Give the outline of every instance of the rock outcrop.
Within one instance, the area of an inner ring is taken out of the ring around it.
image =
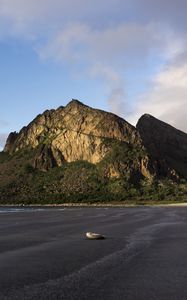
[[[66,107],[60,107],[56,110],[48,110],[34,119],[28,126],[23,128],[19,133],[10,134],[5,147],[4,152],[13,153],[28,148],[37,149],[34,159],[33,166],[42,170],[46,170],[54,166],[58,166],[62,165],[63,161],[70,162],[80,160],[84,160],[94,164],[99,163],[111,149],[111,145],[110,141],[114,140],[123,142],[134,145],[139,148],[143,148],[140,136],[136,128],[131,125],[123,119],[111,113],[91,108],[76,100],[72,100]],[[112,174],[117,174],[117,170],[113,170]]]
[[[139,120],[136,126],[139,132],[144,145],[148,152],[152,162],[152,164],[158,176],[161,177],[177,178],[182,177],[187,178],[187,134],[159,120],[148,114],[144,114]]]
[[[34,156],[33,161],[33,167],[40,170],[45,171],[49,170],[50,168],[62,165],[64,158],[60,151],[53,148],[52,147],[45,144],[41,144],[41,145],[37,147],[37,150]]]
[[[14,132],[10,134],[5,145],[4,152],[11,154],[24,150],[33,150],[32,166],[36,169],[46,171],[54,167],[61,166],[65,162],[86,161],[96,165],[100,164],[104,166],[102,170],[104,177],[126,178],[127,180],[136,182],[144,178],[151,180],[155,177],[162,178],[166,177],[177,180],[179,177],[187,178],[187,135],[171,126],[147,114],[143,115],[138,122],[136,128],[123,119],[114,114],[110,113],[87,106],[77,100],[73,100],[64,107],[62,106],[55,110],[46,110],[43,114],[39,115],[27,126],[22,128],[19,133]]]
[[[14,144],[18,136],[18,133],[16,132],[11,132],[8,137],[6,143],[4,150],[4,152],[6,152],[10,153],[14,152]]]
[[[150,200],[177,199],[182,196],[186,197],[187,187],[186,183],[187,175],[187,135],[167,124],[147,114],[141,117],[136,128],[121,118],[111,113],[91,108],[76,100],[73,100],[68,104],[55,110],[48,110],[38,116],[27,126],[22,128],[19,133],[14,132],[9,135],[3,152],[0,152],[0,200],[2,204],[22,203],[26,204],[35,203],[52,203],[78,202],[83,201],[93,203],[97,202],[122,201],[133,199],[140,201],[146,199]]]

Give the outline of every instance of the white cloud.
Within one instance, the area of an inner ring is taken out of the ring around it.
[[[131,105],[128,101],[128,81],[131,80],[131,90],[133,85],[133,76],[129,77],[129,70],[136,77],[138,72],[143,75],[139,77],[140,90],[142,84],[147,80],[150,84],[149,88],[141,95],[134,99],[134,112],[128,118],[134,122],[141,114],[148,112],[182,129],[187,131],[187,125],[185,115],[187,100],[187,56],[184,52],[187,45],[187,39],[186,30],[187,20],[186,16],[187,4],[186,0],[177,1],[173,0],[134,0],[130,1],[118,0],[97,0],[91,1],[83,0],[0,0],[0,37],[12,36],[31,40],[31,45],[43,60],[53,60],[67,65],[69,69],[76,70],[77,73],[83,71],[83,76],[87,76],[101,80],[103,84],[110,108],[113,112],[126,116]],[[158,74],[152,74],[156,70]],[[153,76],[152,81],[149,76]]]
[[[129,22],[148,23],[152,22],[168,24],[172,27],[181,27],[187,24],[186,14],[187,6],[186,0],[176,1],[178,0],[137,0],[126,1],[122,0],[89,0],[91,1],[85,0],[0,0],[0,16],[11,19],[15,26],[21,27],[22,24],[23,28],[37,23],[39,24],[45,21],[45,24],[48,28],[55,25],[70,22],[85,22],[91,24],[95,27],[103,25],[106,27],[106,24],[112,26],[117,23],[121,23],[123,21]],[[51,19],[54,23],[50,24]]]
[[[122,0],[107,0],[102,1],[98,0],[91,1],[85,0],[0,0],[0,24],[3,25],[3,23],[9,24],[9,26],[3,29],[5,34],[14,35],[24,35],[25,37],[34,37],[46,33],[51,33],[64,26],[66,24],[74,22],[93,24],[93,26],[102,26],[106,23],[115,22],[115,20],[118,16],[123,4]]]
[[[47,44],[41,46],[37,51],[41,59],[52,59],[59,63],[65,63],[74,68],[78,67],[82,64],[85,68],[84,73],[91,77],[98,78],[103,81],[108,97],[108,103],[111,110],[116,113],[123,115],[128,112],[126,85],[127,72],[130,70],[135,72],[139,69],[148,67],[149,62],[149,58],[154,51],[155,56],[160,56],[160,53],[164,52],[165,48],[169,46],[166,36],[166,31],[159,35],[157,33],[157,24],[149,24],[145,25],[133,24],[120,24],[116,27],[100,29],[94,29],[85,24],[75,23],[68,26],[61,30],[54,36],[48,40]]]
[[[110,93],[108,97],[108,103],[110,107],[112,112],[118,115],[123,117],[127,112],[127,108],[128,106],[126,102],[127,97],[126,96],[126,92],[122,86],[121,86],[111,89]]]
[[[73,23],[60,30],[54,35],[50,37],[47,44],[43,46],[38,50],[42,58],[53,58],[59,60],[72,60],[88,59],[98,63],[98,62],[114,64],[130,66],[134,65],[134,60],[139,63],[140,56],[146,62],[147,57],[152,49],[159,49],[164,47],[165,43],[165,35],[158,35],[156,31],[156,25],[151,24],[143,25],[131,23],[132,24],[120,24],[114,27],[99,29],[94,29],[90,26],[83,23]],[[129,62],[129,57],[133,57],[135,59]]]
[[[187,60],[181,64],[177,65],[176,63],[171,64],[165,69],[156,75],[152,82],[152,85],[149,91],[142,95],[139,99],[133,114],[129,118],[129,122],[135,123],[140,116],[145,113],[148,113],[186,132],[187,132],[187,118],[186,114],[187,100]]]

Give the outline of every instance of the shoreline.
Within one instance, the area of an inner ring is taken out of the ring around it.
[[[146,202],[141,204],[139,203],[131,203],[133,204],[127,203],[94,203],[72,203],[52,204],[30,204],[26,205],[22,204],[8,204],[2,205],[0,203],[0,209],[3,208],[51,208],[90,208],[98,208],[112,208],[119,207],[123,208],[130,207],[150,207],[148,206],[155,207],[178,207],[176,206],[182,207],[187,206],[187,202],[171,203],[150,203]]]

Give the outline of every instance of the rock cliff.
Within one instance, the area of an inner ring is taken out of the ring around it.
[[[133,145],[140,149],[144,149],[138,131],[131,125],[123,119],[113,114],[89,107],[85,105],[77,100],[73,100],[64,107],[60,107],[56,110],[48,110],[34,119],[28,126],[23,128],[19,133],[11,133],[7,140],[4,151],[11,154],[27,148],[37,149],[33,162],[33,166],[42,170],[46,170],[54,166],[61,166],[64,161],[69,162],[80,160],[84,160],[94,164],[98,163],[111,151],[111,142],[115,140],[128,144]],[[114,176],[118,173],[112,166],[113,171],[108,172]],[[145,165],[144,161],[139,161],[139,168]],[[143,167],[144,172],[145,174],[145,167]]]
[[[121,118],[111,113],[91,108],[76,100],[73,100],[64,107],[46,111],[42,114],[37,116],[29,125],[21,129],[19,133],[14,132],[9,135],[3,152],[0,152],[0,204],[10,204],[51,203],[78,202],[82,201],[89,202],[125,201],[130,199],[140,201],[146,199],[150,200],[177,199],[187,195],[187,187],[185,179],[187,179],[187,135],[169,125],[146,114],[141,117],[136,128]]]
[[[182,177],[187,178],[187,134],[175,128],[164,122],[159,120],[148,114],[144,114],[139,120],[136,127],[139,132],[144,145],[148,152],[155,170],[158,176],[174,178]]]

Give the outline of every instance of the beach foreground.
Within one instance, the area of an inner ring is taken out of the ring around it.
[[[187,272],[187,207],[176,207],[149,207],[103,208],[36,208],[0,209],[0,299],[80,299],[98,299],[131,299],[135,300],[152,299],[187,299],[187,288],[186,284]],[[85,236],[86,231],[97,232],[106,236],[106,240],[87,240]]]

